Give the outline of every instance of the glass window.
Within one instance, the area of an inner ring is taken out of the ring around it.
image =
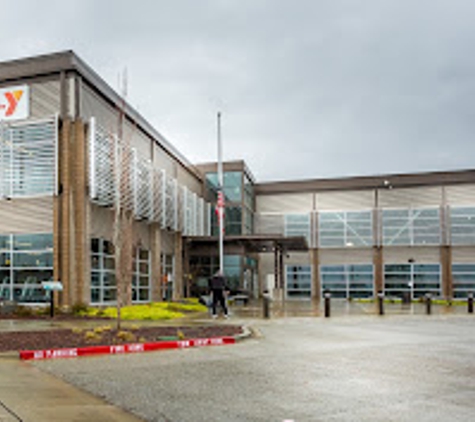
[[[44,250],[53,250],[53,239],[51,234],[26,234],[24,235],[13,235],[13,246],[14,250],[19,251]]]
[[[438,207],[429,209],[409,209],[383,210],[382,218],[383,232],[383,244],[387,246],[392,245],[435,245],[440,243],[440,220]]]
[[[242,234],[242,211],[241,207],[235,206],[227,206],[225,209],[225,219],[224,217],[225,233],[227,235],[238,235]],[[217,236],[219,232],[217,218],[216,213],[212,213],[212,235]]]
[[[134,270],[132,286],[132,302],[149,302],[151,299],[150,272],[151,268],[150,261],[150,254],[148,250],[142,249],[136,249],[136,255],[134,261]]]
[[[467,263],[463,264],[452,264],[453,291],[454,298],[466,298],[469,292],[474,293],[475,295],[475,263],[468,264]]]
[[[243,172],[223,172],[223,188],[226,202],[242,202],[242,184]],[[217,173],[207,173],[206,176],[207,187],[212,199],[216,201],[218,189],[218,177]]]
[[[450,218],[451,245],[475,245],[475,207],[451,207],[449,212]]]
[[[292,299],[309,299],[311,296],[311,288],[312,274],[310,265],[286,265],[286,292],[287,298]]]
[[[285,217],[285,236],[304,236],[310,245],[310,214],[286,214]]]
[[[327,212],[320,212],[318,217],[319,221],[319,243],[320,247],[351,247],[372,246],[373,242],[372,217],[372,213],[369,211]]]
[[[2,242],[3,250],[0,254],[0,267],[4,268],[0,273],[0,295],[3,299],[14,300],[24,303],[37,303],[49,300],[49,296],[45,292],[41,284],[44,281],[51,281],[53,277],[53,255],[52,246],[53,238],[52,234],[26,234],[24,235],[14,235],[2,236]]]
[[[111,302],[115,301],[115,290],[116,286],[115,273],[115,262],[114,249],[111,241],[103,239],[91,239],[91,281],[90,299],[92,304],[99,304]]]
[[[244,198],[245,206],[251,210],[251,211],[255,211],[255,206],[254,187],[252,183],[252,182],[247,175],[244,175],[245,185],[244,194],[245,192]]]
[[[426,293],[430,293],[435,296],[439,296],[441,292],[440,269],[440,264],[386,264],[384,267],[384,287],[386,296],[392,296],[401,297],[406,293],[412,298],[423,297]]]
[[[324,265],[320,266],[320,274],[322,291],[329,291],[334,298],[357,298],[372,297],[374,288],[373,267],[371,264],[353,264],[351,265]]]

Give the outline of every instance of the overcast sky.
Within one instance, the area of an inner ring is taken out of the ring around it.
[[[262,181],[466,169],[475,167],[475,0],[216,0],[56,1],[0,0],[2,11],[0,61],[63,50],[72,49],[116,90],[119,71],[127,67],[130,103],[192,162],[216,161],[216,111],[222,110],[225,160],[245,159],[257,180]]]

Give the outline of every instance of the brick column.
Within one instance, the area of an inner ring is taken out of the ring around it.
[[[54,268],[53,273],[54,279],[63,282],[63,289],[59,298],[59,304],[63,306],[70,306],[76,303],[87,301],[85,294],[85,285],[88,278],[88,253],[89,249],[86,223],[88,202],[87,193],[87,159],[85,135],[85,128],[82,121],[72,121],[65,119],[62,123],[58,139],[59,162],[58,167],[59,193],[54,199],[54,208],[53,212],[54,220]]]
[[[373,251],[374,278],[374,291],[373,293],[375,298],[379,291],[383,291],[384,287],[383,264],[383,248],[380,246],[374,246]]]
[[[72,135],[72,125],[70,119],[65,119],[62,123],[58,139],[59,162],[58,166],[59,194],[54,204],[55,208],[54,212],[55,246],[59,246],[54,250],[55,260],[54,277],[63,283],[63,291],[61,292],[59,301],[61,306],[68,306],[71,304],[70,279],[70,251],[69,247],[71,240],[70,225],[69,225],[71,202],[70,203],[71,187],[71,182],[69,162],[70,162],[70,139]]]
[[[320,302],[321,294],[320,295],[321,289],[320,277],[319,262],[319,248],[314,248],[310,250],[310,254],[312,270],[312,299],[318,303]]]
[[[442,291],[443,296],[447,300],[451,300],[453,297],[453,289],[452,266],[452,249],[450,245],[444,245],[440,247],[440,254]]]
[[[74,234],[72,247],[74,259],[71,263],[71,280],[74,280],[74,291],[72,291],[72,304],[77,303],[83,303],[89,299],[85,297],[86,288],[89,284],[88,263],[89,249],[86,220],[88,199],[87,194],[87,149],[85,131],[85,126],[82,121],[78,120],[74,124],[74,137],[72,146],[71,167],[73,176],[71,181],[72,189],[72,214],[73,224],[72,229]]]

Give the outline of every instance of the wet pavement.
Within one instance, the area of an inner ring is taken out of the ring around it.
[[[236,307],[231,322],[253,326],[258,336],[233,346],[216,347],[131,355],[36,362],[35,366],[133,413],[148,421],[296,421],[472,421],[475,410],[475,318],[458,309],[449,313],[437,307],[432,315],[424,315],[424,306],[418,304],[399,313],[401,305],[397,303],[393,313],[381,317],[365,311],[367,305],[343,304],[339,315],[336,303],[332,319],[301,316],[290,318],[275,317],[269,320],[244,318],[244,314],[251,312],[252,307]],[[291,311],[304,314],[315,310],[297,306]],[[252,312],[260,312],[259,306]]]
[[[275,301],[271,302],[270,310],[271,318],[300,317],[324,317],[324,304],[306,300],[301,301],[287,301],[283,305],[281,301]],[[350,301],[339,299],[332,299],[330,303],[330,313],[331,317],[359,316],[366,315],[379,315],[379,308],[377,303],[371,302]],[[427,311],[426,303],[422,302],[413,302],[408,304],[404,304],[400,302],[384,302],[384,315],[425,315]],[[232,308],[235,314],[245,318],[262,318],[264,311],[262,301],[254,300],[248,306],[240,305],[236,305]],[[460,301],[449,306],[432,303],[431,308],[431,314],[436,315],[462,315],[467,314],[467,303]]]

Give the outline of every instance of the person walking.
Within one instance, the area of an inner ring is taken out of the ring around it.
[[[223,311],[225,318],[228,318],[228,310],[226,302],[225,293],[227,289],[226,280],[222,272],[218,271],[218,272],[214,274],[209,283],[210,291],[212,302],[212,317],[217,319],[217,305],[219,304]]]

